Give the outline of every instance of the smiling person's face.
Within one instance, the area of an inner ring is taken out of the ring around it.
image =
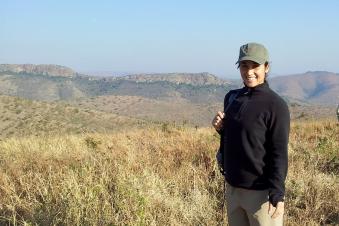
[[[265,77],[269,70],[269,65],[267,64],[259,64],[253,61],[248,60],[244,60],[244,61],[239,62],[239,67],[240,73],[244,83],[247,87],[254,87],[265,82]]]

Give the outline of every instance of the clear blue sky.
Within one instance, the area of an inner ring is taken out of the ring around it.
[[[118,0],[114,1],[56,0],[30,0],[2,0],[0,10],[0,63],[58,64],[68,66],[78,71],[162,72],[208,72],[224,77],[238,77],[239,73],[234,64],[237,59],[239,45],[253,41],[263,43],[269,49],[272,63],[272,75],[300,73],[310,70],[323,70],[339,72],[339,0],[308,1],[304,0],[266,1],[235,1],[165,0]]]

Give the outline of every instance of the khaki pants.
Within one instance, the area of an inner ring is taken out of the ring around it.
[[[227,210],[228,222],[230,226],[283,226],[283,216],[279,216],[278,218],[272,219],[268,212],[269,203],[268,200],[268,190],[251,190],[240,188],[233,187],[226,183],[226,200]]]

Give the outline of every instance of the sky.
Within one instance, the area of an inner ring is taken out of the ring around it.
[[[188,72],[186,73],[207,72],[226,78],[236,78],[240,77],[236,64],[240,46],[250,41],[265,44],[270,54],[272,76],[299,73],[310,71],[324,71],[339,72],[339,0],[307,0],[263,1],[191,0],[99,0],[95,1],[79,0],[0,0],[0,63],[17,64],[56,64],[70,67],[79,72],[151,73]]]

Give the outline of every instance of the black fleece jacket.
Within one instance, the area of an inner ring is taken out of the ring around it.
[[[219,132],[221,135],[221,150],[223,157],[223,165],[226,181],[232,186],[256,190],[269,189],[269,201],[276,207],[277,201],[284,201],[285,185],[285,181],[288,165],[288,143],[290,124],[290,115],[287,105],[283,99],[270,89],[266,82],[253,88],[244,87],[244,88],[230,91],[225,97],[224,104],[224,110],[228,103],[228,98],[235,92],[238,94],[228,109],[225,116],[223,129]]]

